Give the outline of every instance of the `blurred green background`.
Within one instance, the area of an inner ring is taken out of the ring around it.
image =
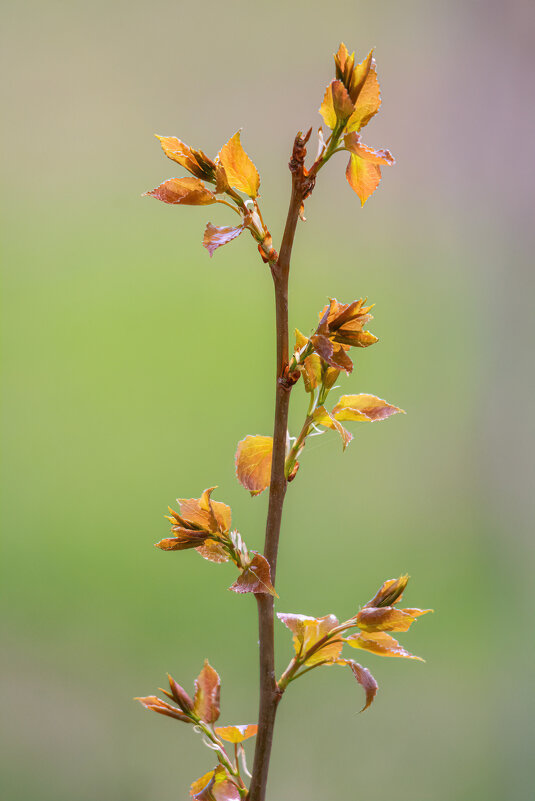
[[[362,56],[375,45],[384,107],[364,132],[368,145],[391,148],[399,161],[363,210],[345,181],[343,156],[322,173],[294,247],[290,324],[309,332],[329,294],[345,302],[365,294],[376,306],[373,327],[381,343],[356,355],[356,371],[343,382],[343,392],[373,392],[409,412],[376,426],[350,424],[356,438],[344,455],[334,433],[312,440],[287,497],[278,575],[279,611],[350,616],[384,581],[405,571],[412,575],[406,602],[437,610],[399,638],[427,664],[361,655],[381,685],[372,709],[358,716],[363,694],[348,671],[322,670],[293,685],[280,708],[269,789],[271,800],[532,801],[533,712],[533,413],[533,103],[535,9],[531,0],[452,2],[213,2],[6,2],[2,11],[3,207],[3,496],[0,796],[4,801],[169,801],[188,798],[189,783],[211,767],[214,759],[187,727],[143,711],[131,697],[154,692],[169,671],[188,688],[207,656],[222,676],[222,723],[255,721],[257,705],[256,609],[253,599],[227,592],[234,568],[206,563],[193,552],[166,555],[152,547],[167,532],[166,505],[218,483],[215,497],[232,505],[234,521],[251,547],[261,548],[267,497],[251,499],[234,478],[234,447],[246,433],[271,433],[273,401],[273,310],[270,277],[245,235],[210,258],[200,244],[205,223],[226,224],[225,209],[171,208],[139,194],[181,171],[162,155],[153,133],[175,135],[213,155],[237,128],[262,175],[263,208],[277,243],[287,209],[289,152],[295,131],[321,122],[317,113],[340,39]],[[305,410],[304,392],[297,386],[291,411],[294,434]],[[279,668],[291,654],[290,634],[277,626]]]

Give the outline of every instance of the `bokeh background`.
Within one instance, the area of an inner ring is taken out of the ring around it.
[[[321,122],[317,113],[340,39],[362,56],[375,45],[384,107],[365,131],[367,144],[391,149],[399,160],[364,210],[344,180],[344,157],[323,172],[298,232],[291,282],[291,325],[309,331],[328,294],[346,301],[366,294],[376,305],[373,329],[381,343],[361,354],[343,392],[374,392],[409,411],[377,426],[352,425],[356,438],[345,454],[331,432],[311,442],[287,498],[278,579],[279,611],[350,616],[387,577],[411,573],[407,602],[436,609],[400,639],[427,664],[362,655],[381,685],[371,710],[358,716],[363,694],[348,672],[324,669],[295,684],[280,707],[269,790],[270,799],[354,798],[358,801],[526,801],[533,799],[533,476],[533,274],[535,9],[531,0],[344,2],[229,2],[32,0],[5,4],[2,11],[3,207],[3,500],[0,796],[6,801],[169,801],[188,798],[189,783],[211,767],[214,759],[187,727],[145,712],[131,697],[154,692],[169,671],[188,688],[207,656],[222,675],[223,723],[256,720],[257,641],[255,601],[227,592],[234,569],[206,563],[193,552],[166,555],[152,547],[166,532],[166,506],[216,483],[250,547],[261,548],[267,497],[251,499],[233,477],[235,443],[248,433],[271,433],[273,398],[273,315],[270,277],[245,235],[210,258],[200,244],[205,223],[226,224],[225,209],[171,208],[139,194],[180,171],[164,157],[152,133],[175,135],[213,155],[238,127],[261,173],[264,210],[277,242],[289,199],[288,154],[295,131]],[[281,624],[276,633],[280,669],[291,652],[290,636]],[[294,431],[305,412],[304,392],[297,387],[291,411]]]

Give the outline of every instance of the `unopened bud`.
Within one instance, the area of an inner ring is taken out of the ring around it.
[[[173,697],[176,702],[183,711],[183,712],[188,713],[193,709],[193,701],[185,690],[168,674],[168,678],[171,691]]]

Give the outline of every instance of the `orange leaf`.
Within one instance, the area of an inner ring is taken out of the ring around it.
[[[198,779],[194,781],[191,785],[190,790],[190,795],[194,796],[201,792],[211,780],[214,774],[214,770],[211,770]]]
[[[360,711],[365,711],[370,705],[374,699],[378,688],[378,684],[368,669],[363,667],[358,663],[352,660],[342,659],[336,663],[342,665],[347,665],[352,671],[357,681],[363,688],[365,692],[366,702],[364,706]]]
[[[165,538],[154,545],[159,548],[166,551],[179,550],[183,550],[195,548],[204,543],[209,536],[209,532],[182,528],[178,526],[173,526],[172,529],[174,536],[170,538]]]
[[[269,486],[271,478],[271,467],[273,442],[272,437],[260,435],[249,435],[239,442],[235,457],[236,471],[237,478],[244,487],[249,490],[252,496],[258,495]]]
[[[384,400],[375,396],[367,394],[360,394],[356,395],[346,395],[342,396],[331,412],[335,420],[360,421],[366,421],[371,422],[384,420],[396,413],[405,413],[403,410],[388,403]]]
[[[146,708],[159,713],[187,723],[192,723],[193,721],[178,709],[155,696],[148,696],[146,697],[138,697],[133,700],[137,700]]]
[[[355,109],[348,121],[345,129],[347,133],[359,130],[366,125],[379,110],[381,103],[380,87],[377,77],[375,61],[374,63],[373,59],[363,84],[355,101]]]
[[[242,593],[269,594],[273,596],[278,597],[272,584],[269,564],[263,556],[255,551],[250,552],[254,555],[252,560],[248,566],[244,568],[240,576],[229,589],[238,593]]]
[[[353,435],[342,426],[335,417],[322,406],[317,407],[313,415],[314,422],[322,425],[328,428],[336,430],[341,436],[344,450],[352,439]]]
[[[373,48],[364,60],[360,63],[354,66],[350,79],[350,83],[348,89],[352,102],[356,104],[362,89],[368,77],[373,61]]]
[[[221,739],[234,744],[240,743],[256,735],[258,728],[257,724],[248,724],[246,725],[237,725],[222,727],[216,727],[215,732]]]
[[[210,497],[215,487],[204,490],[200,499],[176,499],[180,506],[181,517],[191,526],[206,530],[212,533],[216,533],[217,531],[228,532],[231,526],[231,510],[229,506],[221,502],[212,501]]]
[[[196,205],[207,205],[217,202],[216,196],[204,186],[201,180],[191,177],[173,178],[164,182],[154,189],[144,193],[144,194],[155,198],[169,204]]]
[[[386,631],[392,631],[403,632],[408,630],[417,617],[432,611],[433,610],[410,610],[400,609],[390,606],[377,608],[369,607],[364,608],[357,614],[356,619],[357,624],[360,629],[367,632]]]
[[[392,657],[402,657],[424,661],[419,657],[411,654],[407,651],[391,636],[382,630],[378,632],[364,633],[360,633],[352,635],[345,640],[352,647],[362,649],[378,655]]]
[[[332,130],[338,125],[343,127],[354,111],[354,106],[344,85],[341,80],[334,80],[329,85],[326,90],[322,104],[319,111],[328,127]]]
[[[195,681],[195,688],[194,711],[197,716],[206,723],[213,723],[218,719],[220,712],[220,679],[216,671],[212,668],[206,659],[204,665],[198,677]]]
[[[409,574],[404,574],[398,578],[385,581],[381,586],[375,596],[366,604],[364,608],[391,606],[396,604],[402,599],[402,595],[409,581]]]
[[[214,162],[201,151],[194,150],[177,138],[160,136],[156,135],[160,142],[165,155],[172,160],[184,167],[195,176],[202,179],[212,181],[214,178],[216,166]]]
[[[296,654],[304,655],[308,652],[333,629],[338,625],[338,619],[333,615],[327,615],[321,618],[316,618],[297,614],[277,613],[278,618],[294,633],[293,641]],[[335,662],[343,647],[343,641],[335,639],[326,641],[326,643],[307,658],[304,664],[308,666],[327,660]]]
[[[236,189],[243,192],[253,198],[257,198],[260,181],[260,177],[254,164],[242,147],[240,139],[240,130],[234,134],[234,135],[222,148],[218,154],[218,158],[224,167],[228,183]]]
[[[209,222],[206,227],[203,239],[203,246],[208,250],[211,257],[212,257],[216,249],[225,244],[231,241],[240,235],[244,229],[244,224],[236,227],[225,226],[223,227],[216,227]]]
[[[204,781],[207,777],[211,777],[207,783],[192,797],[197,801],[239,801],[240,795],[238,788],[231,779],[225,768],[219,764],[215,769],[198,780],[192,786],[199,784]]]
[[[379,165],[367,160],[362,159],[361,157],[351,153],[349,161],[346,170],[346,177],[350,185],[359,197],[363,206],[367,200],[377,188],[381,180],[381,170]]]
[[[352,153],[371,163],[380,165],[389,166],[395,164],[395,159],[389,150],[384,149],[376,150],[362,143],[360,139],[360,134],[353,132],[344,136],[345,148]]]

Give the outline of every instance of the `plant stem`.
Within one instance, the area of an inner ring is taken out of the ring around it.
[[[288,283],[291,253],[301,206],[305,192],[304,179],[304,160],[309,134],[304,137],[299,133],[295,139],[292,156],[289,166],[292,174],[292,190],[285,228],[278,260],[270,264],[274,283],[276,318],[276,339],[277,361],[275,412],[271,477],[264,554],[270,566],[272,584],[275,585],[276,565],[283,506],[287,485],[285,470],[287,427],[290,395],[292,382],[287,379],[289,352],[288,306]],[[260,697],[257,735],[253,769],[248,801],[264,801],[265,797],[276,712],[281,696],[275,674],[273,596],[258,593],[257,598],[259,625]]]

